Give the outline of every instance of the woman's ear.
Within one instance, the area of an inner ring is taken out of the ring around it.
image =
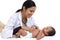
[[[26,11],[25,5],[23,8],[23,11]]]

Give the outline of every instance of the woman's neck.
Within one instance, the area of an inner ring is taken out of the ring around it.
[[[21,11],[22,15],[22,19],[27,19],[26,15],[24,11]]]
[[[22,11],[21,14],[22,12],[22,20],[23,24],[26,24],[27,20],[27,17],[25,16],[25,12]]]

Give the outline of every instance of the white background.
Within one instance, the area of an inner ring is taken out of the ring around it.
[[[36,12],[35,12],[33,16],[37,25],[38,25],[41,30],[42,28],[49,25],[54,27],[56,30],[56,35],[52,37],[46,37],[40,40],[60,40],[60,1],[58,0],[34,0],[37,6]],[[6,24],[10,16],[14,13],[15,13],[15,11],[21,8],[23,3],[25,0],[0,0],[0,21],[4,23],[5,24]]]

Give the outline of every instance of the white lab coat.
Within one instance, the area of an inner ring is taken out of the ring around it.
[[[2,33],[2,38],[7,38],[12,37],[14,27],[15,28],[16,28],[20,26],[22,26],[22,17],[21,12],[17,12],[19,13],[14,13],[10,18],[8,21],[8,22],[4,29]],[[28,18],[27,17],[27,21],[26,25],[30,27],[33,27],[31,26],[35,25],[34,21],[32,17]]]

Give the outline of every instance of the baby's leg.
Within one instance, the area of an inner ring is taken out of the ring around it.
[[[21,34],[22,36],[26,36],[28,34],[22,29],[18,31],[22,33]]]
[[[13,36],[11,37],[15,38],[19,38],[21,36],[18,36],[18,32],[21,28],[21,26],[18,27],[13,30]]]
[[[15,38],[19,38],[21,36],[19,35],[25,36],[28,34],[22,29],[21,29],[14,35],[12,36]]]
[[[27,34],[23,29],[21,29],[16,33],[19,38],[20,35],[24,36],[28,35]]]

